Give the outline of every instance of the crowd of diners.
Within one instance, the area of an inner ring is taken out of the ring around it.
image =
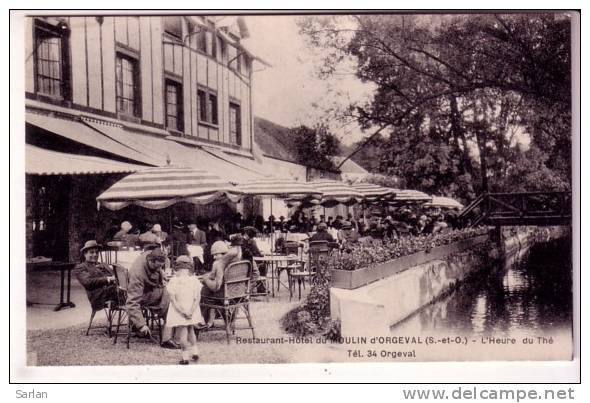
[[[128,269],[129,281],[126,295],[122,296],[117,287],[114,268],[101,262],[99,258],[102,246],[95,240],[88,240],[81,250],[82,261],[76,268],[76,276],[86,290],[92,309],[100,309],[108,301],[123,299],[135,332],[143,336],[149,336],[151,332],[142,313],[145,305],[157,309],[166,320],[161,341],[162,348],[182,348],[181,364],[188,364],[190,359],[198,361],[199,355],[196,343],[196,330],[213,327],[215,313],[201,306],[209,296],[221,297],[224,271],[231,263],[246,260],[253,264],[252,291],[266,293],[264,282],[255,281],[266,274],[266,266],[257,265],[254,258],[263,256],[256,238],[261,237],[273,242],[271,253],[281,253],[293,234],[296,241],[308,245],[314,241],[327,241],[333,248],[345,251],[354,244],[372,244],[407,236],[415,236],[445,232],[457,226],[456,212],[424,211],[408,208],[402,208],[391,212],[364,211],[361,219],[351,214],[335,217],[320,215],[319,220],[299,209],[290,218],[269,216],[265,221],[261,215],[244,219],[238,212],[225,219],[207,220],[199,218],[185,220],[175,217],[166,233],[160,223],[133,223],[127,220],[114,222],[102,241],[111,246],[137,250],[137,256]],[[199,246],[203,252],[201,260],[190,255],[191,245]]]

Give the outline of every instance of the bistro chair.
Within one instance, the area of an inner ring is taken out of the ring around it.
[[[129,282],[129,272],[125,267],[117,265],[115,267],[115,276],[118,287],[122,296],[118,302],[118,309],[116,314],[117,318],[117,324],[112,326],[115,328],[113,345],[117,343],[118,337],[120,334],[126,336],[126,344],[127,348],[130,348],[130,339],[133,332],[131,320],[130,322],[126,304],[126,299]],[[157,329],[160,341],[155,340],[152,336],[152,341],[161,342],[162,334],[162,327],[163,318],[159,311],[153,307],[142,306],[141,310],[147,325],[152,330]]]
[[[324,265],[330,255],[332,251],[332,247],[330,246],[330,242],[326,241],[311,241],[309,247],[309,262],[308,260],[309,267],[310,277],[313,277],[316,273],[321,265]]]
[[[225,330],[228,345],[230,342],[230,333],[234,335],[236,330],[251,330],[253,339],[255,337],[255,333],[249,307],[250,293],[250,282],[252,269],[251,262],[247,261],[239,261],[228,265],[225,270],[221,290],[223,290],[223,296],[218,297],[214,296],[208,296],[203,298],[201,304],[201,309],[212,309],[224,320],[224,327],[218,327],[214,326],[208,329],[198,330],[196,334],[198,339],[200,332],[219,331]],[[245,319],[249,325],[241,327],[236,327],[236,321],[239,319]],[[237,316],[241,310],[246,317],[241,318]]]
[[[297,245],[297,249],[293,251],[289,245],[288,249],[290,254],[293,254],[297,256],[297,259],[289,263],[287,267],[288,281],[290,297],[290,301],[292,299],[295,283],[297,283],[298,287],[298,296],[301,301],[301,287],[305,288],[305,279],[309,280],[312,274],[309,270],[309,267],[304,260],[303,245]]]
[[[265,267],[265,270],[269,270],[266,264],[262,262],[258,263],[253,260],[252,265],[257,265],[260,275],[256,278],[251,278],[251,286],[250,297],[258,297],[262,296],[266,297],[267,302],[269,300],[270,290],[267,276],[261,274],[260,269]],[[265,291],[257,291],[262,287]]]
[[[293,255],[300,256],[300,250],[301,246],[298,242],[294,241],[285,241],[282,248],[282,253],[286,255]],[[280,291],[280,284],[281,286],[280,277],[282,272],[285,271],[288,273],[292,268],[292,266],[300,264],[301,259],[296,259],[293,261],[288,261],[283,265],[278,265],[276,274],[277,276],[277,292]]]

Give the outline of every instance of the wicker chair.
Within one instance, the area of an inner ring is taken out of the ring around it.
[[[87,330],[85,334],[87,337],[92,329],[104,328],[108,336],[112,338],[113,319],[119,309],[117,301],[105,301],[104,307],[95,309],[93,307],[91,314]],[[104,311],[107,322],[107,326],[92,326],[96,313],[100,311]]]
[[[256,337],[249,307],[250,293],[250,283],[252,271],[251,261],[239,261],[231,264],[226,267],[224,272],[223,283],[221,287],[222,292],[222,296],[209,296],[202,298],[201,305],[201,309],[212,309],[224,320],[224,327],[218,327],[214,326],[210,328],[197,331],[197,339],[202,332],[225,330],[228,345],[230,342],[230,333],[234,335],[236,330],[252,330],[252,337]],[[236,327],[236,319],[246,319],[249,325],[242,327]],[[245,318],[239,318],[238,315],[241,310],[245,314]]]

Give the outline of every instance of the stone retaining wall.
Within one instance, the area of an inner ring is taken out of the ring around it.
[[[341,333],[342,337],[388,335],[392,326],[449,291],[467,276],[485,267],[485,255],[492,258],[507,257],[539,242],[558,238],[565,235],[569,229],[564,227],[537,228],[533,227],[503,228],[499,238],[500,244],[481,253],[489,237],[485,235],[452,244],[434,248],[429,252],[421,252],[377,265],[370,268],[353,271],[332,271],[332,286],[330,290],[330,305],[332,319],[341,321]]]

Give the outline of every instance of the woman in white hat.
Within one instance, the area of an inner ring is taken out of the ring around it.
[[[215,241],[211,247],[211,254],[214,260],[211,271],[208,276],[202,279],[203,287],[201,294],[201,301],[210,297],[224,298],[222,287],[224,271],[227,266],[235,261],[241,260],[241,248],[233,247],[230,249],[225,241]],[[215,318],[215,309],[203,309],[202,313],[206,323],[200,323],[197,327],[198,329],[209,328],[213,326],[213,322]]]

